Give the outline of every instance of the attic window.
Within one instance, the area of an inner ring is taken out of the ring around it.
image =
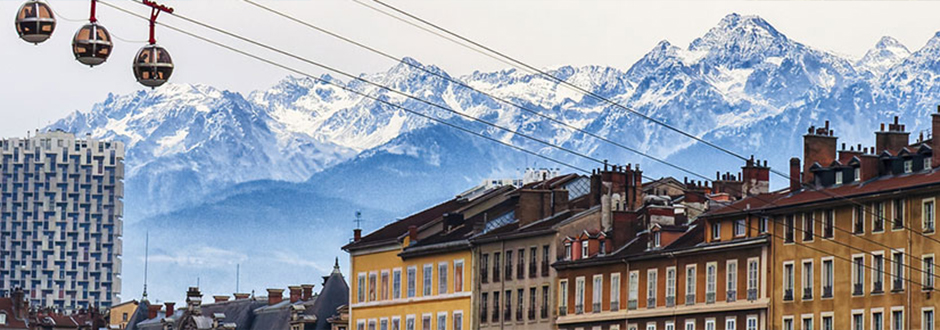
[[[904,173],[912,173],[913,171],[913,161],[909,159],[904,161]]]
[[[587,239],[585,239],[582,243],[582,249],[581,258],[585,258],[589,257],[589,242],[591,242]]]
[[[926,171],[927,170],[931,169],[932,166],[931,162],[931,158],[928,157],[923,159],[923,167]]]
[[[855,167],[854,170],[854,177],[853,181],[860,181],[860,167]]]
[[[600,240],[599,245],[599,254],[601,255],[605,255],[606,249],[606,240]]]
[[[843,173],[841,170],[837,170],[835,173],[835,184],[838,185],[844,184],[843,183]]]
[[[6,325],[7,323],[7,315],[4,313],[0,313],[0,325]]]
[[[658,231],[654,233],[653,241],[654,247],[660,247],[661,245],[661,232],[658,232]]]
[[[720,240],[720,233],[721,223],[718,221],[714,221],[711,226],[712,238],[714,240]]]
[[[571,242],[566,242],[565,245],[565,259],[567,260],[571,260],[572,258],[572,249]]]

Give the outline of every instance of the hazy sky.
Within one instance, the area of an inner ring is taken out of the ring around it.
[[[579,1],[412,1],[388,0],[398,6],[540,67],[567,65],[603,65],[626,69],[663,38],[682,47],[714,26],[724,15],[734,12],[760,15],[789,37],[810,46],[858,58],[884,35],[894,36],[913,51],[920,48],[940,27],[935,13],[940,12],[940,2],[837,2]],[[18,39],[12,24],[7,24],[0,36],[0,62],[3,81],[0,90],[0,137],[18,136],[76,110],[85,110],[111,93],[129,93],[143,88],[134,81],[130,66],[133,55],[142,44],[117,41],[110,61],[92,70],[74,61],[68,47],[73,34],[83,23],[68,20],[87,19],[88,1],[54,0],[49,2],[59,14],[59,24],[52,39],[36,47]],[[454,74],[503,69],[505,64],[469,51],[377,13],[349,0],[317,0],[313,1],[263,1],[267,4],[397,55],[409,55],[424,63],[433,63]],[[239,32],[262,41],[353,72],[371,72],[388,69],[391,62],[265,12],[239,0],[168,1],[179,13]],[[170,82],[206,84],[243,93],[269,87],[287,74],[282,71],[159,27],[156,39],[171,52],[177,67]],[[119,38],[143,41],[147,35],[147,23],[99,4],[99,21]],[[242,45],[192,26],[166,14],[159,21]],[[12,20],[20,1],[1,1],[0,12]],[[126,0],[104,0],[144,14],[148,9]],[[321,71],[284,59],[315,74]],[[260,54],[271,54],[248,46],[244,47]]]

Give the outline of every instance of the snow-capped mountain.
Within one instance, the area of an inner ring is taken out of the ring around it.
[[[409,58],[383,72],[360,75],[364,79],[428,101],[415,100],[361,81],[320,77],[336,86],[312,79],[288,77],[269,89],[243,95],[202,86],[175,85],[129,95],[113,96],[85,112],[77,112],[51,126],[77,133],[127,142],[126,215],[134,232],[178,227],[207,235],[274,237],[264,228],[330,224],[350,230],[352,210],[362,209],[375,216],[367,229],[473,186],[483,178],[517,176],[521,167],[558,165],[419,117],[349,91],[362,92],[512,144],[589,169],[599,164],[454,114],[463,113],[613,163],[638,163],[648,176],[689,175],[547,120],[548,116],[659,158],[664,158],[701,174],[737,170],[743,162],[631,113],[625,107],[743,155],[753,154],[781,170],[789,158],[801,154],[801,134],[828,119],[842,142],[870,145],[876,124],[898,114],[915,134],[930,126],[926,116],[940,101],[940,33],[914,53],[890,37],[883,38],[858,61],[794,41],[760,17],[730,14],[688,45],[674,45],[664,39],[637,62],[617,68],[595,66],[554,68],[550,74],[623,106],[615,106],[544,77],[511,69],[453,77],[441,69]],[[344,231],[331,227],[327,248],[309,255],[325,264],[335,256]],[[262,263],[278,259],[260,255],[242,243],[226,246]],[[166,235],[167,244],[187,245],[183,233]],[[466,84],[507,101],[494,99],[460,85]],[[774,177],[771,184],[782,187],[784,179]],[[253,229],[251,233],[234,229],[240,226]],[[129,268],[139,260],[125,258]]]

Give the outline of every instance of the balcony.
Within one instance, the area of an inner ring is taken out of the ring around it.
[[[716,300],[716,293],[714,292],[707,292],[706,295],[706,303],[709,304],[714,303]]]
[[[511,266],[507,266],[505,269],[505,273],[504,277],[506,281],[511,281],[512,279],[512,268]]]
[[[523,321],[523,313],[522,308],[517,308],[516,311],[516,321],[520,322]],[[534,312],[533,315],[534,317]]]
[[[793,301],[794,297],[793,296],[793,290],[791,289],[785,289],[784,292],[783,300],[786,301]]]
[[[900,292],[904,290],[903,285],[903,280],[899,278],[895,278],[892,282],[893,282],[892,288],[892,292]]]
[[[528,312],[528,320],[535,320],[536,316],[536,313],[534,309],[530,308]]]
[[[592,306],[592,312],[595,313],[600,313],[602,309],[601,307],[601,303],[593,303]]]
[[[726,298],[726,302],[732,303],[730,302],[735,302],[737,298],[737,294],[736,290],[729,290],[731,291],[727,291]]]
[[[611,311],[615,312],[619,310],[619,301],[612,301],[610,304],[610,311]]]
[[[546,319],[549,318],[547,305],[543,304],[540,315],[542,319]]]
[[[864,294],[863,291],[863,284],[861,283],[854,283],[853,286],[853,290],[852,295],[855,296],[860,296]]]
[[[656,299],[655,297],[651,297],[647,299],[647,308],[651,309],[656,307]]]
[[[504,310],[503,317],[504,321],[508,322],[512,320],[512,316],[511,309],[512,308],[508,307]]]
[[[827,285],[829,286],[823,286],[822,291],[822,298],[832,298],[833,296],[833,289],[831,285]]]
[[[558,312],[559,316],[566,316],[567,314],[567,306],[559,306]]]
[[[757,289],[748,289],[747,292],[747,300],[749,301],[753,301],[757,300],[758,293]]]
[[[480,318],[481,323],[487,323],[488,321],[488,314],[486,309],[483,309],[481,312],[480,317],[481,315],[481,320]]]
[[[495,267],[494,266],[493,273],[493,282],[500,282],[500,273],[499,268]]]
[[[874,282],[873,285],[872,293],[883,293],[883,282],[881,281],[876,281],[878,282]]]
[[[630,299],[632,300],[628,300],[628,304],[627,309],[630,310],[636,310],[638,306],[638,301],[634,299]]]
[[[695,294],[686,294],[685,299],[685,304],[690,306],[695,304]]]
[[[498,309],[494,309],[493,314],[492,312],[492,317],[491,319],[493,323],[495,323],[499,322],[499,313]]]
[[[584,306],[580,304],[579,304],[575,306],[575,313],[579,315],[584,313]]]
[[[675,305],[675,296],[667,296],[665,301],[666,305],[666,307],[674,307]]]
[[[807,287],[803,289],[803,294],[802,299],[805,300],[809,300],[813,298],[813,291],[812,287]]]

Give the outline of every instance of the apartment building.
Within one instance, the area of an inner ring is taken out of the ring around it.
[[[54,307],[68,311],[94,307],[106,308],[120,301],[121,274],[123,171],[124,147],[122,143],[78,138],[69,133],[56,131],[39,134],[25,139],[0,139],[0,293],[7,294],[17,287],[23,289],[32,306]]]
[[[933,292],[936,275],[935,257],[940,251],[940,240],[936,240],[936,201],[940,191],[940,176],[935,169],[940,160],[932,150],[940,146],[940,139],[920,137],[910,144],[909,134],[897,118],[891,123],[875,132],[875,147],[837,145],[837,138],[828,123],[820,128],[811,127],[803,137],[804,147],[803,159],[791,158],[789,189],[749,197],[706,215],[710,223],[740,222],[753,229],[766,230],[770,240],[771,307],[768,320],[769,328],[786,330],[877,329],[936,329],[935,313],[940,305]],[[940,112],[931,115],[933,132],[940,132]]]

